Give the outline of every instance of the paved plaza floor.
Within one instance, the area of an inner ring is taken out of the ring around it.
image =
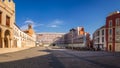
[[[36,48],[32,48],[16,52],[10,53],[0,54],[0,68],[120,68],[120,53],[115,53],[99,51],[78,51],[65,49],[61,49],[57,48],[58,49],[47,47],[34,47]]]

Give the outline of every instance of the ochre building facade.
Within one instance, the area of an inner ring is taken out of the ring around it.
[[[36,41],[34,37],[27,34],[21,31],[17,25],[16,26],[15,19],[15,2],[14,4],[13,0],[0,0],[0,48],[9,48],[18,47],[22,47],[23,43],[22,45],[22,41],[26,40],[26,41],[30,40],[30,42],[34,43],[33,47],[35,45],[35,41]],[[26,46],[25,44],[24,46]],[[19,36],[16,36],[17,35]]]

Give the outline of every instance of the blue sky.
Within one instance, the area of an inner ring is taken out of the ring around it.
[[[16,24],[22,29],[26,29],[26,27],[28,23],[32,23],[36,32],[38,33],[41,32],[69,32],[70,29],[75,27],[80,26],[84,27],[86,32],[88,32],[92,34],[95,30],[105,24],[105,20],[107,15],[112,12],[118,10],[120,10],[120,0],[14,0],[14,1],[16,5]]]

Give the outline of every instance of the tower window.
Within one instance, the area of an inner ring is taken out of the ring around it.
[[[10,17],[8,16],[6,16],[6,26],[10,27]]]

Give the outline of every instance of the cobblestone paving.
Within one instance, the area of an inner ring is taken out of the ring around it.
[[[101,52],[89,51],[76,51],[64,49],[56,49],[40,47],[37,47],[33,48],[17,52],[4,54],[0,54],[0,68],[120,68],[120,53]]]

